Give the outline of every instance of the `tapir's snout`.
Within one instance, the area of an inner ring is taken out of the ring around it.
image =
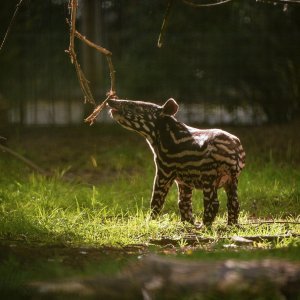
[[[110,99],[106,101],[108,102],[107,103],[110,108],[117,108],[118,106],[118,100]]]
[[[106,101],[109,109],[110,107],[110,111],[109,111],[112,118],[113,118],[117,121],[118,121],[117,117],[118,118],[122,115],[123,109],[124,104],[125,100],[110,99]]]

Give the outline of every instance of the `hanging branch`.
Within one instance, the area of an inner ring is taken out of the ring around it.
[[[212,1],[204,3],[195,3],[194,1],[190,0],[182,0],[183,2],[184,3],[193,7],[207,7],[220,5],[233,1],[231,0],[223,0],[219,1],[215,2],[217,1]]]
[[[204,3],[196,3],[195,1],[191,0],[182,0],[182,2],[186,4],[196,8],[207,7],[215,6],[224,4],[233,1],[231,0],[222,0],[216,1],[218,0],[207,1]],[[298,0],[254,0],[257,2],[261,2],[271,4],[300,4],[300,1]]]
[[[69,24],[70,26],[70,38],[69,49],[65,51],[70,55],[71,63],[74,64],[78,79],[79,79],[80,86],[82,91],[84,95],[85,103],[88,102],[94,105],[96,104],[89,86],[89,82],[86,78],[77,59],[74,43],[76,27],[76,23],[77,7],[78,5],[77,0],[70,0],[69,4],[69,8],[71,12],[71,19]]]
[[[173,4],[173,0],[169,0],[167,6],[164,17],[159,35],[157,44],[158,48],[161,48],[163,44],[163,37],[164,37],[170,14],[171,8]],[[191,0],[182,0],[182,2],[193,7],[199,8],[200,7],[206,7],[219,5],[224,4],[231,1],[233,0],[223,0],[216,2],[213,0],[211,1],[213,2],[201,3],[196,3]]]
[[[300,5],[300,1],[298,0],[256,0],[257,2],[261,2],[269,4],[296,4]]]
[[[6,41],[8,35],[11,29],[14,22],[15,18],[17,15],[18,11],[22,4],[23,0],[20,0],[16,6],[15,10],[8,27],[3,39],[0,47],[0,51],[1,51]]]
[[[113,98],[117,98],[115,88],[115,71],[113,66],[111,57],[112,53],[108,50],[92,42],[76,30],[76,20],[78,1],[76,0],[70,0],[69,4],[70,14],[70,23],[68,19],[67,21],[70,27],[70,38],[69,49],[65,51],[70,55],[71,63],[74,64],[81,88],[85,98],[85,102],[88,102],[96,106],[96,104],[92,92],[90,88],[89,83],[84,74],[77,59],[75,50],[74,41],[75,37],[81,40],[87,45],[92,48],[105,55],[107,60],[110,73],[111,85],[109,92],[107,94],[107,98],[99,105],[95,108],[92,114],[84,120],[92,125],[101,111],[105,106],[108,99]]]
[[[173,0],[169,0],[169,2],[168,2],[165,14],[161,28],[158,40],[157,46],[160,48],[162,47],[163,43],[163,37],[165,33],[165,31],[169,17],[171,9],[173,2]]]
[[[115,91],[115,71],[112,62],[111,55],[112,57],[112,52],[90,41],[76,30],[75,32],[75,36],[81,40],[89,46],[95,49],[99,52],[105,55],[107,60],[110,72],[111,83],[111,87],[109,92],[107,94],[111,97],[115,96],[116,92]]]

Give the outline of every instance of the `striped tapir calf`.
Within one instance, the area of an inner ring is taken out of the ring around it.
[[[215,218],[219,208],[217,192],[219,188],[224,187],[227,195],[228,221],[229,226],[238,223],[239,206],[237,190],[238,184],[238,177],[245,164],[245,153],[239,139],[235,136],[225,131],[218,129],[197,129],[180,122],[174,117],[179,107],[174,99],[170,99],[162,106],[147,102],[110,99],[108,104],[112,118],[125,128],[139,133],[146,139],[153,152],[156,168],[151,203],[151,214],[154,219],[162,209],[167,193],[175,180],[179,194],[178,203],[182,221],[186,221],[194,224],[194,218],[192,210],[192,189],[202,189],[204,198],[203,224],[211,225]]]

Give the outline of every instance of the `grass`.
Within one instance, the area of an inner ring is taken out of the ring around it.
[[[280,235],[300,232],[300,203],[300,143],[297,130],[299,123],[280,126],[268,126],[245,128],[232,127],[228,129],[241,138],[247,153],[247,165],[240,178],[239,191],[241,206],[240,228],[227,228],[226,223],[226,202],[225,193],[220,190],[219,197],[221,203],[219,215],[211,229],[196,230],[193,226],[180,223],[177,205],[177,192],[175,186],[171,189],[161,216],[156,220],[149,220],[149,201],[151,194],[154,169],[152,154],[142,138],[115,125],[76,128],[44,128],[12,129],[8,134],[8,145],[34,161],[43,168],[52,170],[56,175],[49,179],[34,173],[20,162],[4,153],[0,153],[0,245],[6,245],[7,253],[1,257],[0,274],[23,269],[20,280],[42,278],[41,273],[45,272],[45,277],[60,277],[71,274],[87,274],[86,268],[94,271],[93,262],[81,257],[86,267],[66,266],[66,258],[74,256],[72,252],[65,255],[62,260],[55,258],[61,254],[50,253],[45,257],[33,251],[41,245],[47,248],[77,249],[81,247],[88,249],[104,249],[109,246],[110,257],[112,249],[118,249],[122,261],[127,257],[122,250],[131,245],[142,245],[133,253],[153,251],[161,253],[182,255],[189,258],[210,260],[231,258],[240,259],[258,259],[269,257],[299,260],[300,241],[298,236],[270,241],[262,240],[249,246],[237,246],[231,241],[231,236]],[[203,212],[201,191],[195,191],[193,198],[194,211],[199,222]],[[184,238],[191,234],[214,239],[213,242],[190,246]],[[249,225],[250,222],[258,222],[262,220],[286,221],[291,223],[258,224]],[[25,255],[15,249],[29,247],[32,251]],[[71,182],[63,180],[63,174],[73,178]],[[177,247],[168,245],[168,241],[177,241]],[[165,240],[165,244],[158,246],[156,241]],[[97,259],[102,256],[102,252],[96,255]],[[118,269],[115,264],[112,270]],[[27,255],[31,260],[28,264]],[[32,269],[33,261],[36,267]]]
[[[144,243],[163,237],[179,237],[191,228],[180,223],[177,205],[177,191],[174,186],[169,194],[161,217],[156,221],[149,220],[149,208],[154,170],[152,156],[143,139],[112,124],[113,128],[54,128],[45,134],[45,130],[40,128],[25,131],[24,136],[17,138],[13,134],[8,142],[26,156],[33,158],[42,167],[54,170],[57,175],[48,179],[30,172],[19,162],[7,156],[1,155],[0,168],[6,171],[1,173],[0,208],[1,213],[0,236],[7,239],[23,239],[27,241],[42,241],[47,243],[82,244],[98,246],[107,245],[119,246]],[[273,130],[280,137],[286,139],[283,135],[289,132],[288,145],[284,146],[272,145],[279,142],[271,135],[263,142],[260,137],[265,135],[269,128],[242,128],[238,134],[244,143],[247,153],[247,166],[240,177],[239,192],[241,203],[241,224],[258,219],[299,221],[300,209],[300,173],[298,152],[300,147],[293,144],[298,142],[290,126],[289,131],[285,128]],[[258,234],[282,234],[287,232],[285,223],[265,226],[244,226],[235,233],[245,236]],[[219,236],[220,228],[224,228],[226,221],[226,199],[224,191],[220,191],[219,196],[221,204],[220,212],[211,232],[202,231],[201,235]],[[202,192],[197,190],[194,194],[194,212],[200,222],[202,212]],[[84,183],[64,182],[61,177],[64,173],[70,174]],[[299,225],[289,224],[289,230],[299,232]],[[225,229],[225,235],[231,236],[231,230]],[[254,134],[259,142],[253,144]],[[230,131],[238,131],[237,127]],[[251,130],[256,130],[251,136]]]
[[[0,192],[1,226],[0,233],[2,238],[11,239],[20,239],[50,243],[60,243],[72,245],[82,244],[98,246],[106,245],[117,246],[145,243],[152,239],[158,239],[162,237],[169,237],[176,238],[191,230],[191,226],[182,224],[179,220],[176,198],[176,189],[172,190],[169,196],[162,216],[157,221],[150,220],[148,211],[151,181],[140,177],[132,177],[125,181],[120,180],[113,183],[90,187],[79,184],[64,183],[60,178],[47,179],[36,175],[31,175],[23,182],[18,180],[8,184]],[[263,181],[264,185],[250,185],[256,175],[258,181],[263,174],[247,174],[248,184],[241,181],[240,196],[243,201],[243,208],[241,214],[240,222],[244,224],[255,218],[278,220],[283,218],[292,221],[298,221],[299,211],[299,187],[294,183],[292,174],[286,172],[285,177],[289,184],[279,183],[275,180]],[[220,213],[211,231],[202,230],[201,234],[205,236],[220,236],[220,229],[224,229],[226,234],[231,235],[233,230],[238,235],[274,234],[284,234],[287,230],[287,224],[281,224],[254,226],[244,226],[240,229],[225,229],[226,220],[226,205],[225,196],[222,192]],[[194,196],[196,204],[194,208],[198,220],[201,220],[201,205],[200,192]],[[299,225],[290,224],[288,229],[299,232]],[[264,172],[270,173],[270,169]]]
[[[148,170],[143,176],[132,175],[125,180],[120,177],[117,181],[90,187],[83,184],[76,184],[63,182],[60,177],[48,179],[31,173],[25,180],[18,180],[10,181],[6,178],[5,188],[0,189],[0,208],[1,214],[0,233],[2,238],[11,239],[24,239],[28,241],[41,241],[49,243],[82,244],[99,246],[104,245],[121,246],[129,244],[146,243],[151,239],[157,239],[164,236],[175,237],[182,235],[185,231],[190,230],[190,226],[181,224],[176,203],[177,193],[175,188],[171,191],[166,203],[162,216],[156,221],[150,220],[148,210],[151,191],[152,172]],[[259,218],[279,220],[283,218],[292,221],[298,221],[300,204],[299,200],[300,190],[297,182],[300,178],[296,171],[282,168],[278,170],[271,166],[267,166],[257,172],[246,171],[240,182],[240,197],[242,201],[242,209],[240,222],[244,224],[254,219]],[[261,226],[245,226],[238,230],[233,229],[239,235],[271,234],[285,234],[288,227],[284,224]],[[224,227],[226,223],[226,202],[224,192],[220,196],[221,206],[220,213],[211,232],[201,231],[202,235],[219,235],[219,229]],[[201,221],[201,192],[196,192],[194,196],[194,209],[198,220]],[[299,232],[299,225],[290,224],[290,230]],[[231,230],[227,229],[225,233],[231,235]]]

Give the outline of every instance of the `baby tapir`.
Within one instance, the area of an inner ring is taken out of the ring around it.
[[[162,209],[166,196],[173,182],[177,184],[179,195],[178,203],[182,221],[186,221],[194,224],[194,217],[192,211],[192,192],[194,188],[203,190],[204,202],[203,224],[211,225],[215,218],[219,208],[217,193],[218,188],[224,187],[227,195],[228,225],[238,224],[239,205],[237,191],[238,177],[245,164],[245,153],[239,139],[234,135],[219,129],[202,130],[188,126],[176,120],[175,115],[179,107],[174,99],[170,99],[162,106],[147,102],[110,99],[108,103],[112,118],[127,129],[135,131],[144,136],[153,152],[156,168],[151,203],[151,217],[156,217]]]

